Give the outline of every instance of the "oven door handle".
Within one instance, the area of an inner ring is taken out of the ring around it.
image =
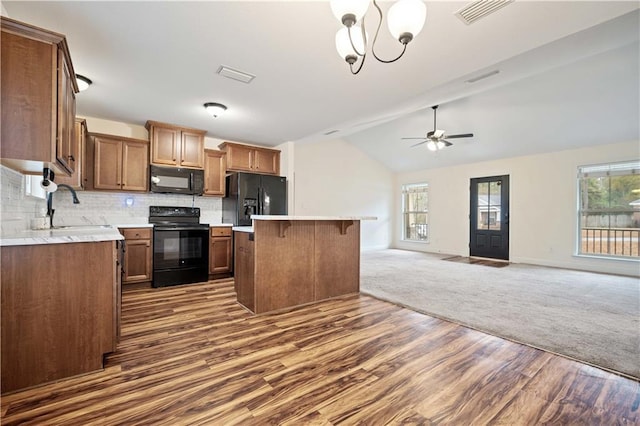
[[[202,230],[203,231],[207,231],[208,229],[208,225],[205,229],[205,227],[191,226],[187,225],[183,226],[177,225],[179,226],[170,225],[172,226],[156,226],[154,227],[154,231],[189,231],[193,230],[198,231]]]

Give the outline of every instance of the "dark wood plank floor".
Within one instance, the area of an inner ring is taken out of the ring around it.
[[[236,304],[232,280],[162,289],[131,289],[124,292],[122,339],[117,352],[108,356],[105,370],[1,397],[2,424],[90,425],[233,425],[435,424],[478,425],[580,424],[589,425],[640,424],[640,394],[639,383],[560,357],[404,309],[364,295],[344,297],[275,314],[254,316]]]

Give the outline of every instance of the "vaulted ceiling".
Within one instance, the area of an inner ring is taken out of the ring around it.
[[[361,73],[353,76],[335,50],[334,37],[341,24],[332,15],[328,1],[223,1],[193,2],[3,1],[3,10],[9,17],[66,34],[76,72],[94,80],[91,89],[78,95],[78,114],[141,125],[149,119],[204,129],[214,138],[273,146],[289,141],[301,143],[344,138],[396,172],[614,142],[639,139],[639,4],[635,1],[515,1],[468,26],[454,15],[467,2],[427,2],[426,28],[410,43],[404,57],[394,64],[382,64],[368,57]],[[450,133],[475,133],[473,138],[452,140],[455,145],[434,154],[401,137],[425,135],[433,127],[432,105],[438,104],[438,126]],[[257,76],[249,85],[232,80],[215,73],[222,64]],[[392,57],[400,47],[383,26],[378,53]],[[203,109],[204,102],[221,102],[229,107],[225,115],[214,120]],[[472,84],[465,81],[495,70],[500,72]],[[384,11],[391,3],[382,1]]]

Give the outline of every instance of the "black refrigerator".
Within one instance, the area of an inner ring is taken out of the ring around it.
[[[226,196],[222,199],[223,223],[231,223],[237,226],[252,226],[251,215],[287,215],[287,194],[286,177],[237,172],[226,176]]]

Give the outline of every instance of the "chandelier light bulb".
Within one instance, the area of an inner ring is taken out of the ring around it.
[[[331,0],[330,3],[331,8],[334,15],[340,22],[347,26],[351,26],[360,21],[369,8],[370,0]]]
[[[356,62],[358,55],[354,50],[351,42],[352,41],[356,48],[360,52],[364,52],[365,47],[364,40],[363,40],[361,27],[357,26],[354,26],[350,28],[351,36],[351,41],[349,35],[349,29],[346,27],[341,28],[336,34],[336,48],[340,57],[351,63]],[[365,32],[365,37],[369,37]],[[353,59],[353,62],[349,61]]]
[[[399,0],[393,4],[389,10],[387,18],[388,26],[390,32],[394,38],[405,44],[409,42],[420,33],[424,26],[426,18],[426,6],[423,0]]]

